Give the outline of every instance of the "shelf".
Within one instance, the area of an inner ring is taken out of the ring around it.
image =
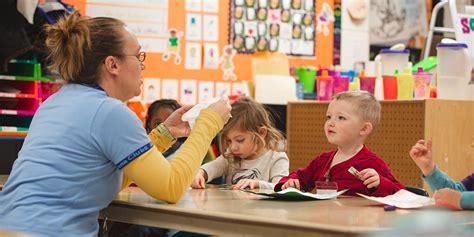
[[[36,111],[24,110],[14,110],[0,109],[0,114],[3,115],[28,115],[33,116],[35,112]]]
[[[28,130],[28,128],[24,127],[5,126],[0,126],[0,133],[3,132],[27,132]]]
[[[0,92],[0,98],[36,98],[36,95],[32,94],[22,94],[10,93]]]
[[[7,74],[0,75],[0,79],[7,80],[33,81],[44,81],[49,82],[54,80],[49,78],[42,75],[41,64],[37,63],[28,63],[25,61],[19,60],[21,61],[16,61],[8,63]]]
[[[24,140],[26,136],[26,133],[23,137],[23,135],[19,136],[1,136],[0,134],[0,140]]]
[[[27,53],[9,61],[6,72],[0,75],[0,140],[24,140],[34,115],[41,103],[54,93],[60,89],[63,84],[59,81],[43,76],[41,64],[39,63],[37,54],[31,51]]]
[[[51,78],[43,76],[44,77],[37,77],[39,78],[31,77],[22,76],[4,75],[0,75],[0,80],[8,80],[25,81],[36,81],[51,82],[53,81]]]
[[[40,82],[38,81],[12,81],[2,80],[4,81],[0,81],[0,98],[37,98],[38,96]]]
[[[20,114],[27,115],[34,114],[38,107],[39,107],[40,102],[41,101],[35,98],[0,98],[0,108],[1,114],[11,114],[22,115]]]
[[[13,127],[24,127],[28,128],[30,125],[33,117],[32,116],[31,114],[30,116],[24,115],[4,115],[0,116],[0,126]]]

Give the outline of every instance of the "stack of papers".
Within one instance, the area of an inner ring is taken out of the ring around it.
[[[373,197],[365,195],[358,193],[357,194],[367,199],[380,203],[388,205],[396,206],[398,208],[420,208],[424,207],[433,206],[435,203],[434,199],[427,197],[418,195],[408,191],[403,188],[394,194],[384,197]]]
[[[349,189],[342,190],[334,193],[326,194],[315,194],[308,192],[304,192],[294,188],[287,188],[287,189],[277,192],[270,191],[266,192],[256,192],[249,190],[241,190],[243,191],[255,194],[275,198],[273,199],[286,200],[323,200],[336,198],[338,196],[346,192]]]

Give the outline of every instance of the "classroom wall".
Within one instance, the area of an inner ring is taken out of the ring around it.
[[[188,79],[222,81],[222,72],[220,68],[216,70],[203,69],[199,70],[185,70],[183,61],[180,65],[175,65],[172,60],[164,61],[161,59],[162,53],[148,53],[146,61],[146,68],[144,72],[144,77],[175,79]],[[307,58],[289,57],[290,66],[306,66],[310,65],[324,67],[328,67],[332,64],[333,56],[333,23],[330,24],[330,33],[327,37],[321,33],[316,35],[316,57]],[[175,28],[186,31],[185,22],[185,0],[169,0],[169,28]],[[219,0],[219,40],[218,42],[220,53],[222,53],[222,48],[228,44],[228,33],[229,10],[230,0]],[[251,80],[251,55],[237,54],[234,58],[235,72],[238,78],[237,81],[246,80]],[[85,11],[86,0],[64,0],[64,2],[74,5],[83,15],[88,15]],[[316,15],[318,14],[324,2],[327,2],[333,8],[333,0],[316,0]],[[184,62],[184,49],[186,41],[185,36],[181,40],[181,53]]]

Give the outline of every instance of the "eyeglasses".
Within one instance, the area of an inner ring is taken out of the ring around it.
[[[136,57],[139,61],[139,62],[143,63],[145,61],[146,57],[146,52],[139,52],[137,55],[133,54],[126,54],[116,55],[119,56],[132,56]]]

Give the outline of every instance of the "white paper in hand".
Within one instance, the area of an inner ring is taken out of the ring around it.
[[[181,119],[184,121],[189,123],[191,129],[193,129],[194,128],[196,119],[199,115],[200,111],[208,107],[212,104],[220,100],[222,98],[218,97],[216,97],[211,99],[210,99],[206,102],[197,104],[194,106],[184,114],[183,115]]]

